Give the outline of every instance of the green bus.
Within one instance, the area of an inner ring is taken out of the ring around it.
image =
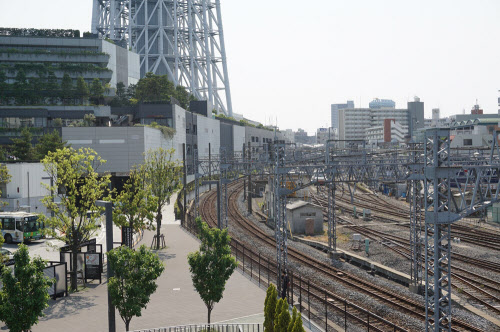
[[[44,226],[42,222],[38,221],[38,215],[26,212],[0,212],[1,231],[6,243],[23,242],[29,242],[34,240],[38,240],[44,237],[42,233]]]

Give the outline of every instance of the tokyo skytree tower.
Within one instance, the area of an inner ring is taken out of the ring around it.
[[[92,33],[98,33],[101,38],[108,38],[132,50],[140,55],[141,63],[141,78],[149,71],[159,75],[167,75],[174,84],[184,86],[199,100],[208,100],[220,112],[232,117],[232,107],[227,65],[221,13],[220,0],[93,0]]]

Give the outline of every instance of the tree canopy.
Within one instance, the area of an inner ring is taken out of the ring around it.
[[[198,217],[196,221],[199,231],[199,239],[202,241],[198,252],[191,253],[187,256],[194,287],[207,307],[208,313],[208,324],[210,324],[211,313],[215,304],[219,302],[222,298],[226,283],[238,265],[236,261],[231,255],[230,239],[227,229],[222,230],[215,228],[209,228],[207,224]]]
[[[135,233],[145,228],[153,228],[152,223],[154,219],[154,212],[156,211],[157,197],[153,196],[151,190],[151,184],[147,181],[144,167],[132,169],[129,178],[125,183],[122,191],[115,196],[112,200],[114,204],[113,215],[113,222],[117,225],[122,227],[124,226],[131,227]]]
[[[35,159],[34,150],[32,144],[32,135],[28,128],[23,128],[21,132],[21,138],[15,138],[11,139],[13,143],[12,146],[12,154],[17,158],[22,161],[30,161]]]
[[[274,332],[287,332],[291,319],[289,312],[288,304],[286,298],[282,298],[284,299],[279,299],[276,305],[275,317],[274,322]]]
[[[54,281],[46,277],[43,272],[45,265],[44,261],[38,256],[31,260],[29,254],[28,247],[22,243],[14,255],[14,273],[8,268],[2,266],[2,273],[1,278],[3,287],[0,293],[0,319],[5,322],[11,332],[25,332],[31,330],[32,326],[38,323],[39,317],[43,316],[43,310],[48,307],[49,296],[48,292],[48,288]]]
[[[100,104],[104,96],[105,89],[101,82],[98,78],[94,78],[90,86],[90,95],[93,102],[93,103],[97,105]]]
[[[189,102],[197,99],[188,92],[186,88],[180,85],[176,86],[169,80],[167,75],[156,75],[150,72],[149,72],[134,86],[130,85],[129,89],[130,99],[140,102],[170,102],[172,97],[177,100],[182,108],[187,109],[189,108]]]
[[[156,198],[156,206],[155,210],[156,214],[157,242],[157,250],[160,246],[160,241],[159,241],[162,218],[162,209],[170,200],[171,196],[180,188],[180,180],[182,173],[182,167],[174,159],[174,149],[166,150],[162,148],[159,148],[154,150],[149,150],[145,155],[145,161],[143,167],[146,177],[148,185],[150,186],[152,195]]]
[[[57,130],[53,130],[51,133],[47,133],[40,137],[39,141],[35,148],[36,159],[41,160],[50,152],[53,152],[59,149],[63,149],[67,142],[63,142]]]
[[[120,315],[126,326],[126,331],[129,331],[129,325],[132,318],[136,316],[141,316],[142,309],[146,308],[151,296],[157,289],[156,279],[161,275],[165,268],[157,254],[150,252],[143,244],[137,251],[124,246],[114,249],[107,253],[111,268],[114,272],[114,276],[110,278],[108,286],[110,291],[113,305],[118,309]]]
[[[264,314],[265,318],[263,326],[265,332],[274,332],[274,324],[276,308],[278,293],[276,287],[272,284],[270,284],[267,290],[266,295],[264,307]]]
[[[11,177],[5,164],[0,164],[0,184],[5,184],[9,182],[10,182]],[[1,208],[9,203],[3,202],[5,201],[0,201],[0,208]],[[0,233],[0,245],[2,244],[4,240],[2,235]],[[0,189],[0,197],[2,193]]]
[[[168,75],[156,75],[150,72],[148,72],[137,84],[135,90],[135,98],[143,102],[156,102],[165,101],[170,102],[170,98],[174,96],[175,90],[174,84],[168,80]]]
[[[76,90],[76,94],[77,98],[79,98],[81,104],[84,104],[86,100],[89,96],[90,95],[90,91],[88,85],[85,81],[83,77],[79,76],[77,80]]]
[[[40,219],[47,225],[46,232],[55,238],[61,240],[69,245],[73,256],[71,271],[71,289],[76,291],[77,285],[76,275],[77,263],[77,253],[82,242],[89,240],[98,228],[100,220],[99,213],[88,213],[88,211],[98,212],[104,209],[96,206],[96,200],[105,198],[110,180],[110,175],[98,175],[98,168],[106,161],[101,159],[94,150],[87,148],[76,149],[66,147],[62,149],[49,153],[42,161],[45,171],[52,180],[53,186],[42,184],[49,192],[55,192],[60,201],[59,203],[54,201],[51,194],[42,198],[42,203],[53,212],[54,216],[50,218],[44,215],[40,215]]]

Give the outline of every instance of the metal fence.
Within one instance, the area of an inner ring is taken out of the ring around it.
[[[201,332],[199,331],[208,332],[208,331],[215,332],[264,332],[262,324],[258,324],[221,324],[199,325],[188,325],[167,327],[150,329],[138,330],[133,331],[135,332]]]
[[[406,331],[406,330],[367,310],[325,289],[318,286],[313,282],[292,270],[290,274],[290,286],[287,290],[287,299],[289,303],[294,305],[303,317],[314,323],[326,331],[334,331],[334,325],[339,326],[346,331],[353,326],[371,331]],[[245,274],[260,287],[267,288],[271,282],[276,285],[277,279],[277,265],[275,260],[266,257],[248,248],[236,239],[231,239],[231,248],[241,270]],[[198,232],[194,216],[187,214],[186,221],[183,226],[194,235]]]

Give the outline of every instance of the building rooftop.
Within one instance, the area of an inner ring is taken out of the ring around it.
[[[315,204],[309,203],[311,202],[301,201],[296,201],[296,202],[285,205],[288,210],[293,210],[307,206],[309,206],[321,209],[321,207]]]
[[[479,118],[461,121],[457,121],[452,123],[451,128],[465,127],[469,126],[480,125],[486,126],[487,125],[498,125],[500,121],[500,117],[493,117],[489,118]]]

